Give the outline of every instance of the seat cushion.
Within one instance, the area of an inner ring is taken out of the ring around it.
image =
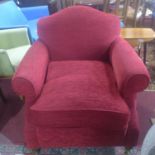
[[[0,77],[9,77],[13,75],[14,71],[14,69],[7,54],[6,55],[6,50],[4,49],[0,49]]]
[[[92,127],[103,128],[106,130],[112,129],[119,130],[127,127],[128,122],[129,118],[129,111],[127,105],[121,97],[116,86],[115,81],[114,75],[110,64],[107,64],[100,61],[56,61],[50,63],[48,70],[47,79],[40,96],[34,105],[30,109],[30,113],[29,118],[31,122],[35,124],[40,126],[63,127]]]
[[[30,47],[30,45],[24,45],[19,47],[7,49],[0,49],[0,76],[3,77],[8,77],[12,76],[14,72],[17,68],[20,63],[28,50]]]
[[[6,50],[6,54],[7,54],[14,69],[16,70],[16,69],[20,63],[30,47],[32,46],[30,45],[22,45],[24,46],[20,46],[15,48],[8,49]]]

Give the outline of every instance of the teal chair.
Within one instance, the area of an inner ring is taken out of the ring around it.
[[[20,27],[22,28],[16,28],[6,29],[0,30],[0,77],[11,77],[21,61],[30,47],[31,45],[30,36],[29,38],[28,28],[24,27]]]

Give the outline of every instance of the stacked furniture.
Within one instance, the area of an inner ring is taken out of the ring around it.
[[[59,0],[14,0],[19,7],[29,7],[36,6],[47,5],[49,10],[49,13],[52,14],[58,11],[57,5],[58,1]]]
[[[4,29],[0,30],[0,77],[6,78],[7,77],[11,77],[14,73],[14,72],[25,55],[28,49],[30,48],[31,44],[30,37],[28,32],[28,28],[26,27],[16,28]]]
[[[1,1],[0,4],[0,11],[1,9],[0,18],[1,20],[0,25],[0,29],[5,29],[15,27],[19,27],[24,26],[29,28],[30,34],[32,38],[33,42],[34,41],[38,39],[37,28],[37,24],[38,20],[42,17],[47,16],[49,15],[48,8],[48,6],[43,6],[31,7],[19,8],[13,0],[8,0],[10,1]]]
[[[143,17],[143,23],[145,20],[145,18],[148,19],[146,18],[151,17],[151,27],[155,29],[155,1],[153,0],[148,0],[144,2],[144,6]],[[148,16],[147,13],[149,10],[150,12],[150,13]]]

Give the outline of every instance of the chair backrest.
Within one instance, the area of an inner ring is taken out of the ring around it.
[[[119,36],[120,32],[120,22],[118,17],[110,14],[104,13],[90,7],[82,6],[73,6],[65,9],[48,17],[42,18],[38,23],[38,29],[39,39],[44,42],[49,50],[50,55],[52,60],[96,60],[105,58],[112,42]]]
[[[20,28],[16,28],[4,29],[0,30],[0,77],[10,77],[13,75],[15,70],[19,64],[30,47],[32,45],[30,45],[31,43],[29,38],[28,29],[27,27],[24,27]]]
[[[0,49],[9,49],[18,47],[26,45],[30,45],[31,43],[29,32],[27,27],[22,27],[18,28],[17,26],[17,28],[1,29],[0,32]]]
[[[11,0],[7,1],[4,1],[0,2],[0,28],[9,27],[11,27],[19,25],[23,25],[27,24],[27,20],[20,9],[19,10],[18,6],[16,6],[15,2]]]

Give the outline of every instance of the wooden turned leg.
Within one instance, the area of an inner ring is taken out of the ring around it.
[[[142,50],[141,42],[138,46],[138,49],[137,49],[139,57],[141,54],[141,48]]]
[[[145,41],[144,45],[144,49],[143,53],[144,51],[143,56],[143,60],[144,64],[146,64],[146,60],[147,48],[147,43]]]

